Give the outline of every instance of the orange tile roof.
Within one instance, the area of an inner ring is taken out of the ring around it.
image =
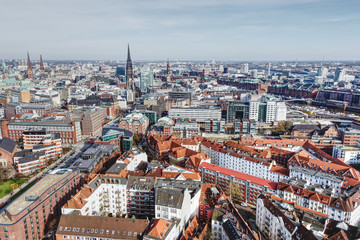
[[[193,172],[191,173],[181,173],[182,176],[186,179],[201,180],[201,178],[200,174]]]
[[[169,221],[167,221],[163,219],[154,219],[149,229],[149,231],[147,235],[148,236],[157,237],[155,238],[163,239],[164,236],[173,223]]]
[[[63,207],[66,208],[81,209],[87,202],[86,200],[94,191],[95,190],[89,187],[85,186],[69,200],[65,203]]]
[[[288,163],[290,165],[296,166],[300,166],[305,168],[312,169],[316,171],[320,171],[339,176],[347,177],[359,180],[359,175],[357,171],[351,167],[347,165],[341,165],[336,163],[324,161],[323,160],[315,159],[309,156],[304,156],[304,154],[300,154],[302,155],[295,155],[291,157]]]

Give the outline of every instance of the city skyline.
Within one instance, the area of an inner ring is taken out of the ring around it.
[[[357,43],[360,34],[353,30],[360,28],[357,13],[360,7],[355,1],[337,1],[311,0],[290,2],[281,0],[269,1],[260,0],[254,1],[235,1],[229,0],[224,2],[212,1],[183,1],[179,2],[158,0],[149,2],[145,1],[130,2],[118,1],[84,1],[70,2],[62,1],[50,2],[38,0],[29,2],[24,1],[20,4],[5,0],[2,4],[3,13],[0,20],[5,23],[2,29],[3,37],[0,41],[0,58],[11,59],[24,59],[27,50],[31,56],[44,55],[44,59],[73,60],[81,59],[96,60],[126,60],[126,46],[130,43],[134,60],[160,60],[167,59],[235,61],[267,61],[323,60],[327,61],[338,60],[357,60],[360,53]]]

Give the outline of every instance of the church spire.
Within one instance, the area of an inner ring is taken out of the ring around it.
[[[44,66],[42,56],[40,53],[40,69],[43,74],[44,71]]]
[[[33,77],[33,73],[30,59],[29,54],[29,52],[27,52],[27,77],[28,79],[32,79]]]
[[[170,63],[168,58],[167,63],[167,71],[166,80],[168,83],[171,79],[170,72]]]
[[[127,65],[126,63],[126,88],[129,90],[135,90],[134,81],[133,71],[132,62],[130,54],[130,48],[128,43]]]

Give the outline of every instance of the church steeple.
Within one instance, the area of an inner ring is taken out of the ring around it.
[[[30,59],[29,54],[29,52],[27,52],[27,78],[32,79],[33,79],[33,73]]]
[[[40,69],[43,74],[44,71],[44,66],[42,56],[40,53]]]
[[[135,90],[134,81],[133,71],[132,62],[130,54],[130,52],[129,43],[128,45],[127,61],[126,68],[126,88],[129,90]]]
[[[170,67],[169,58],[167,61],[167,71],[166,80],[168,83],[171,79],[170,72]]]

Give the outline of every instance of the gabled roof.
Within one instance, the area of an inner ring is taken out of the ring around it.
[[[174,223],[167,221],[163,219],[154,219],[151,223],[147,234],[146,235],[146,236],[150,236],[156,239],[165,239],[167,231],[169,230]]]
[[[6,137],[4,137],[0,142],[0,148],[1,148],[10,153],[12,153],[16,147],[16,143],[12,140]]]

